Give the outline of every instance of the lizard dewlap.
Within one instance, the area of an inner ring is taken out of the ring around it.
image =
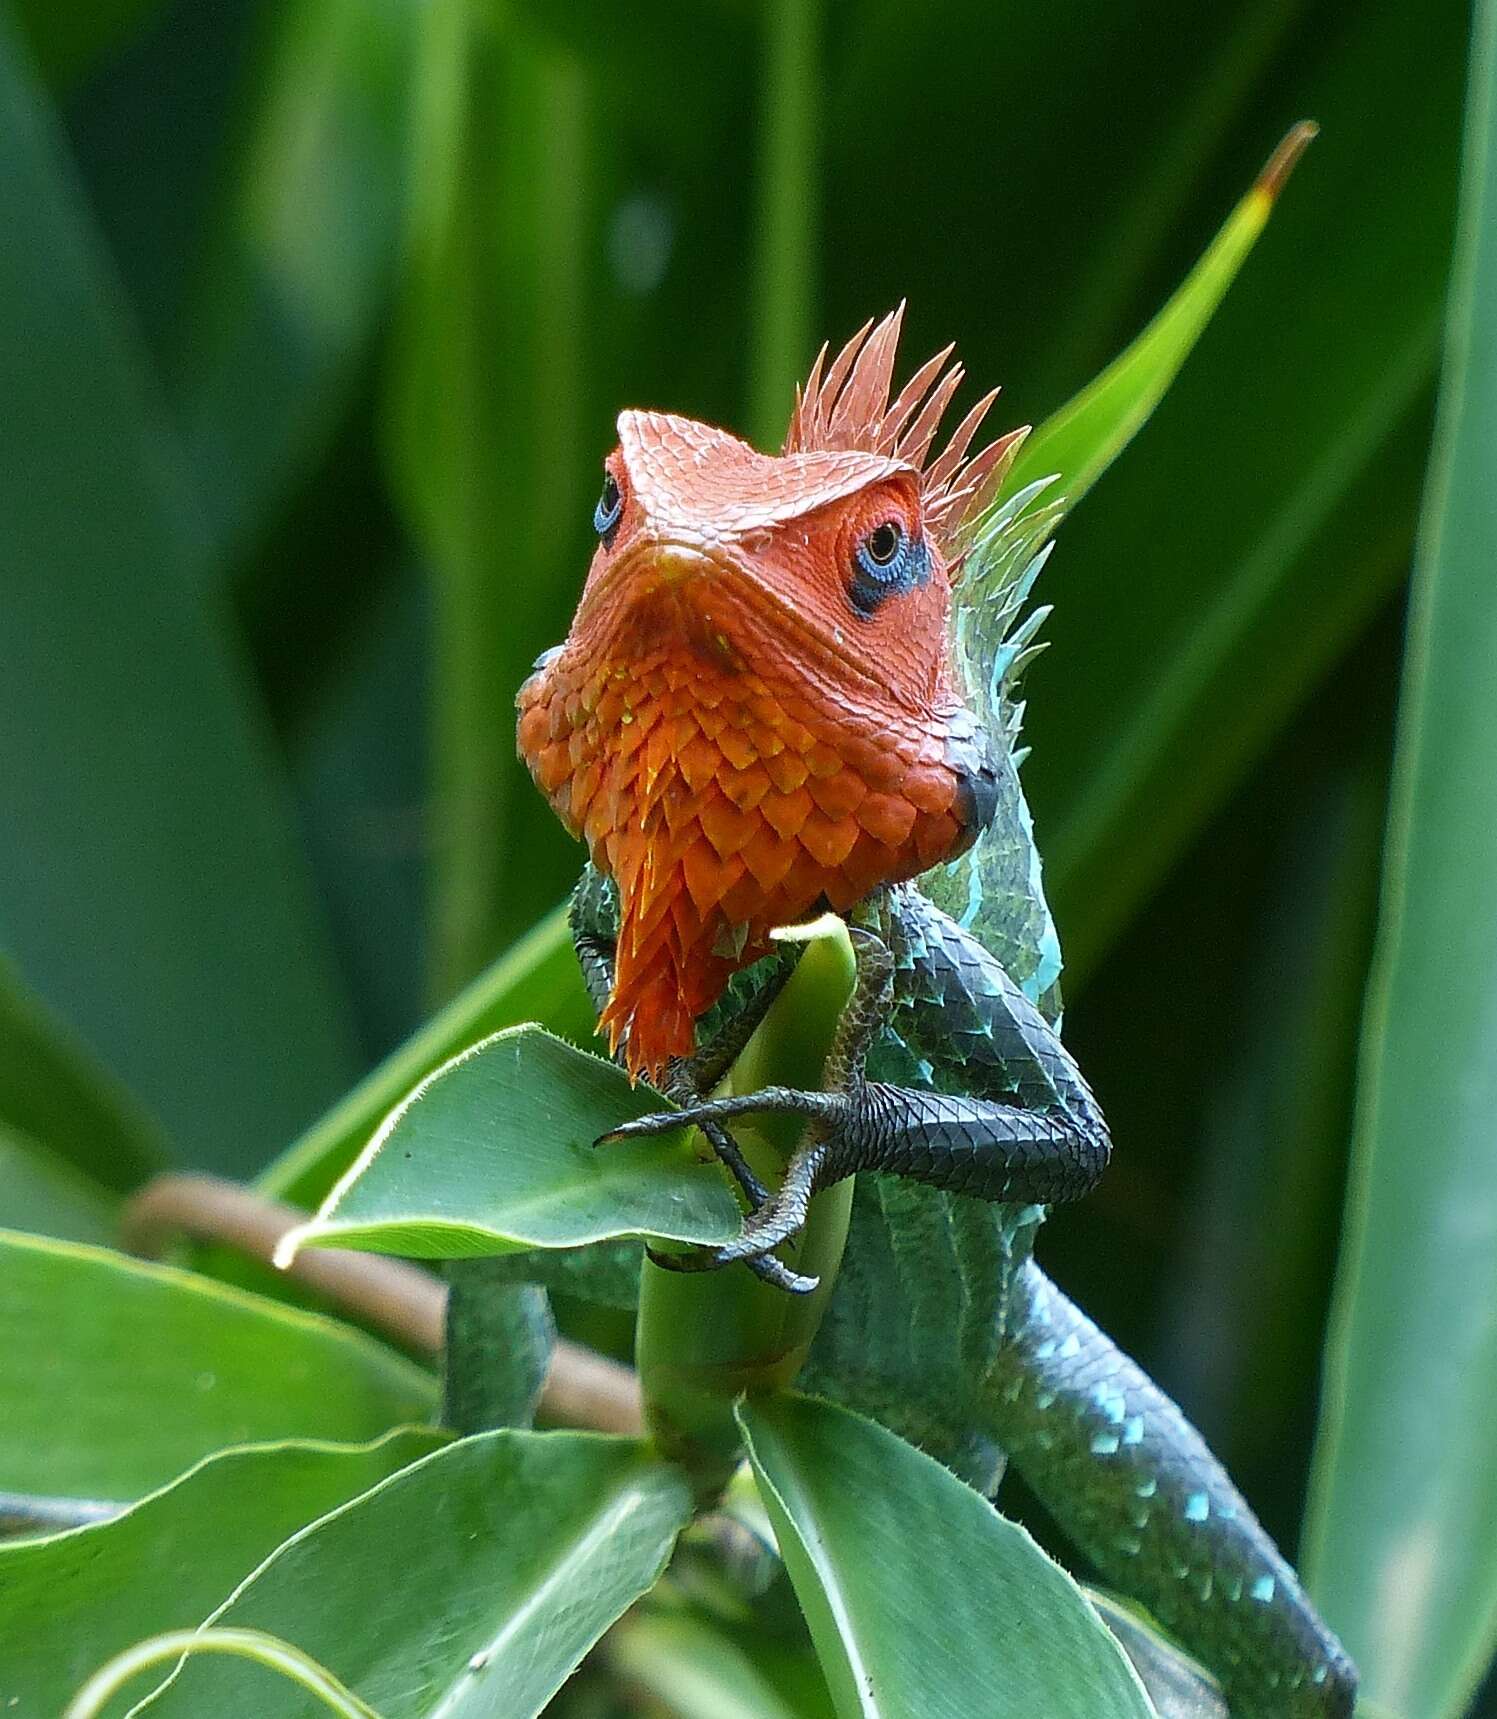
[[[890,401],[899,314],[851,342],[823,373],[824,353],[798,397],[782,453],[765,456],[722,430],[665,413],[624,412],[594,519],[600,540],[570,634],[520,689],[519,750],[541,789],[619,892],[621,918],[613,989],[602,1022],[633,1074],[659,1077],[670,1058],[691,1052],[695,1022],[713,1005],[733,972],[766,954],[770,930],[826,906],[844,911],[881,886],[912,878],[960,851],[983,821],[985,758],[979,732],[958,694],[946,640],[961,526],[999,479],[1020,439],[1015,433],[965,457],[993,394],[977,403],[937,458],[929,459],[940,419],[963,375],[941,352]]]

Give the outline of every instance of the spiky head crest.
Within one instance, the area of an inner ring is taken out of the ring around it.
[[[950,360],[955,347],[951,343],[918,368],[894,399],[890,395],[905,306],[903,302],[883,319],[865,323],[828,364],[829,345],[822,345],[805,383],[799,386],[782,452],[788,454],[852,449],[898,461],[920,473],[925,521],[950,563],[959,555],[963,526],[980,512],[996,490],[1028,432],[1027,426],[1007,433],[968,457],[968,450],[1000,391],[996,387],[979,399],[954,430],[942,452],[926,465],[943,417],[966,374],[962,365]]]

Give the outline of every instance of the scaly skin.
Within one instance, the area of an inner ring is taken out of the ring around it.
[[[623,413],[595,522],[601,539],[568,641],[542,659],[520,694],[519,750],[565,823],[587,841],[593,861],[573,906],[577,950],[616,1054],[682,1101],[738,1179],[752,1208],[741,1238],[694,1263],[711,1268],[741,1260],[786,1290],[809,1289],[772,1252],[799,1228],[815,1191],[860,1169],[887,1173],[859,1183],[847,1259],[807,1370],[810,1384],[890,1423],[981,1483],[996,1485],[1005,1451],[1105,1578],[1149,1607],[1222,1681],[1238,1719],[1348,1719],[1356,1673],[1241,1498],[1174,1405],[1042,1276],[1029,1253],[1046,1204],[1084,1195],[1106,1164],[1110,1141],[1097,1104],[1057,1035],[1059,960],[1012,750],[1018,722],[1000,687],[999,732],[988,732],[964,702],[952,649],[952,607],[969,525],[1001,478],[1017,435],[964,457],[990,395],[931,460],[935,430],[960,376],[941,353],[889,402],[898,313],[811,373],[780,458],[761,455],[720,430],[658,413]],[[777,976],[768,932],[829,905],[851,924],[860,974],[844,1027],[838,1090],[707,1097]],[[737,1156],[728,1124],[765,1108],[806,1115],[810,1124],[778,1191],[760,1188]],[[934,1247],[950,1251],[960,1280],[955,1302],[926,1280]],[[628,1135],[680,1124],[675,1111],[626,1125]],[[982,942],[934,903],[981,922]],[[980,838],[981,867],[951,864]],[[893,1284],[901,1297],[896,1332],[885,1315]],[[921,1377],[950,1360],[958,1376]]]

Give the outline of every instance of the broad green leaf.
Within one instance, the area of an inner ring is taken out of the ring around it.
[[[534,1020],[558,1034],[580,1038],[591,1036],[593,1016],[567,932],[566,913],[558,908],[446,1005],[263,1172],[257,1184],[262,1192],[298,1205],[313,1206],[320,1203],[366,1145],[383,1119],[423,1080],[447,1060],[503,1028]]]
[[[41,94],[20,68],[12,25],[0,21],[0,226],[0,375],[4,375],[7,431],[0,452],[0,824],[0,936],[33,987],[140,1096],[197,1162],[231,1169],[256,1161],[347,1081],[353,1066],[341,994],[249,679],[196,584],[205,548],[175,448],[118,290]]]
[[[788,1396],[749,1401],[739,1413],[757,1479],[842,1719],[918,1714],[928,1719],[1153,1719],[1154,1712],[1130,1664],[1073,1581],[1044,1555],[1026,1533],[938,1464],[874,1423],[812,1398]]]
[[[635,1442],[588,1434],[501,1432],[467,1438],[419,1462],[297,1535],[272,1556],[209,1621],[216,1626],[259,1629],[294,1644],[337,1676],[386,1719],[526,1719],[540,1710],[606,1628],[658,1578],[693,1507],[683,1479]],[[143,1709],[153,1716],[213,1714],[219,1719],[301,1719],[296,1693],[228,1663],[194,1661]]]
[[[115,1238],[118,1198],[40,1142],[0,1122],[0,1227],[79,1241],[106,1244]]]
[[[635,1233],[704,1244],[726,1241],[739,1228],[739,1209],[721,1172],[698,1161],[680,1134],[628,1143],[593,1144],[606,1128],[661,1108],[664,1101],[648,1089],[632,1087],[622,1071],[532,1026],[503,1031],[463,1053],[430,1076],[392,1113],[313,1219],[286,1237],[277,1256],[288,1260],[302,1245],[347,1246],[420,1258],[457,1258],[529,1247],[565,1248]]]
[[[631,1683],[652,1695],[676,1719],[797,1719],[796,1710],[787,1704],[765,1679],[748,1653],[718,1630],[690,1615],[645,1615],[620,1624],[607,1640],[608,1658]]]
[[[0,1235],[0,1353],[6,1357],[0,1396],[0,1491],[127,1501],[163,1484],[191,1464],[228,1445],[288,1438],[367,1440],[398,1424],[426,1419],[435,1404],[430,1377],[386,1348],[344,1326],[168,1268],[142,1264],[105,1250],[14,1234]]]
[[[197,1626],[281,1543],[307,1524],[427,1454],[443,1435],[428,1431],[401,1431],[363,1447],[294,1441],[226,1450],[208,1459],[108,1523],[0,1547],[0,1638],[8,1644],[0,1665],[0,1710],[22,1719],[54,1719],[87,1676],[110,1657],[140,1639],[168,1629]]]
[[[127,1192],[163,1164],[164,1152],[160,1130],[144,1113],[133,1097],[97,1063],[69,1028],[50,1011],[26,984],[13,964],[0,956],[0,1119],[47,1146],[109,1188]]]
[[[1310,1584],[1362,1670],[1368,1693],[1398,1711],[1441,1719],[1464,1712],[1497,1642],[1497,1470],[1491,1461],[1490,1424],[1497,1401],[1497,1328],[1488,1313],[1497,1272],[1497,820],[1497,494],[1491,481],[1497,418],[1497,6],[1477,8],[1457,260],[1449,308],[1438,430],[1421,530],[1403,684],[1377,949],[1363,1033],[1354,1167],[1311,1509]]]
[[[1057,476],[1054,493],[1074,507],[1147,421],[1196,344],[1267,223],[1278,196],[1302,151],[1315,136],[1316,126],[1303,121],[1287,134],[1245,196],[1241,199],[1191,273],[1138,337],[1078,394],[1038,426],[1022,448],[1002,488],[1006,497],[1042,477]]]

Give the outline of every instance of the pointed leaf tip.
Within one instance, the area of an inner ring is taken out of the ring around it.
[[[1288,131],[1272,153],[1255,182],[1254,191],[1266,197],[1270,203],[1276,200],[1304,152],[1319,134],[1319,126],[1315,121],[1306,119],[1298,122]]]
[[[1076,505],[1150,417],[1194,347],[1268,222],[1280,189],[1319,127],[1303,120],[1290,129],[1184,281],[1149,324],[1097,377],[1042,423],[1011,466],[1000,499],[1000,505],[1047,467],[1059,474],[1068,510]],[[990,520],[977,522],[979,534]]]

